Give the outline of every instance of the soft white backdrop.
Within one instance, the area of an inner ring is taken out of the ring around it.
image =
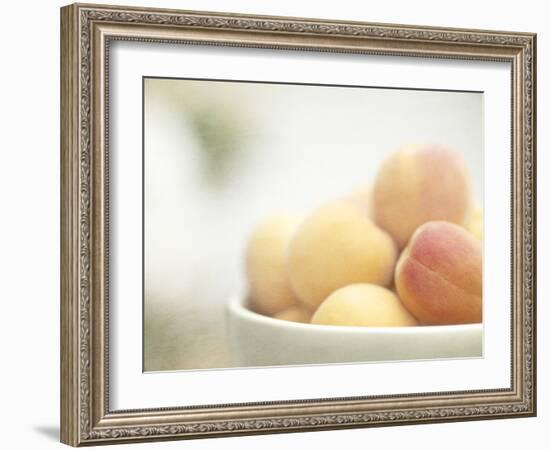
[[[0,73],[2,124],[1,128],[3,160],[0,166],[1,199],[3,204],[0,239],[3,311],[0,332],[2,347],[1,397],[4,428],[2,448],[59,448],[57,441],[59,409],[59,180],[59,7],[64,3],[56,1],[31,1],[17,5],[13,3],[3,7],[2,45],[3,69]],[[547,412],[548,394],[546,378],[547,361],[544,356],[549,335],[544,326],[549,308],[543,303],[549,286],[543,281],[548,262],[544,257],[549,243],[543,230],[547,229],[549,216],[541,200],[550,186],[545,171],[549,158],[542,149],[548,145],[543,125],[548,122],[548,89],[544,82],[550,74],[550,67],[545,57],[549,40],[544,29],[550,17],[544,8],[544,2],[476,2],[467,0],[450,4],[432,1],[355,2],[351,0],[319,3],[283,0],[259,2],[240,0],[190,0],[153,2],[136,0],[127,4],[165,7],[356,20],[479,28],[522,30],[538,32],[539,71],[538,75],[539,171],[538,255],[539,289],[539,418],[446,424],[224,439],[150,444],[142,444],[146,448],[185,448],[199,449],[222,448],[328,448],[343,445],[353,448],[376,447],[395,448],[399,446],[454,449],[491,447],[508,448],[541,448],[550,423]]]

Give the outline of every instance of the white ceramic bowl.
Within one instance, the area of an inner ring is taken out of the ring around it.
[[[232,361],[235,366],[247,367],[254,366],[291,365],[422,359],[482,357],[482,324],[404,327],[362,327],[332,326],[305,324],[275,319],[255,313],[244,306],[244,297],[235,295],[227,304],[227,315]]]

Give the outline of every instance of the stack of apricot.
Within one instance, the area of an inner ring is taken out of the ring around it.
[[[478,323],[482,321],[482,214],[474,205],[468,172],[461,154],[453,150],[431,146],[405,146],[389,156],[382,164],[371,188],[358,190],[345,197],[328,202],[304,217],[286,213],[275,214],[258,225],[249,238],[245,260],[249,288],[248,307],[254,311],[279,319],[315,324],[353,326],[404,326]]]

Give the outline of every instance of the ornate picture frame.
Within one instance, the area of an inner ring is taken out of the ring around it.
[[[61,8],[61,441],[72,446],[286,432],[532,416],[536,415],[536,35],[529,33],[441,28],[203,12],[75,4]],[[510,386],[506,388],[460,391],[361,396],[300,400],[243,402],[202,406],[187,405],[131,410],[114,410],[110,407],[109,300],[109,113],[108,106],[110,45],[115,41],[198,44],[230,47],[415,57],[471,61],[496,61],[509,63],[511,67],[511,147],[506,155],[511,158],[511,308]]]

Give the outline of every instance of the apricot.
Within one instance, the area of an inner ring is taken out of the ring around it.
[[[457,225],[442,221],[433,221],[425,224],[417,229],[400,257],[396,267],[395,280],[397,291],[402,302],[420,323],[433,325],[479,323],[482,319],[482,257],[481,244],[473,235]]]
[[[287,275],[286,260],[287,247],[291,238],[301,221],[302,217],[293,214],[281,213],[270,216],[262,221],[253,231],[247,244],[245,259],[246,270],[249,286],[249,306],[256,312],[267,315],[274,315],[297,303],[297,299],[290,286]]]
[[[376,176],[373,188],[372,201],[373,220],[392,235],[401,250],[417,227],[430,220],[444,220],[462,225],[470,207],[470,180],[461,154],[454,151],[433,146],[408,146],[400,149],[384,161]]]
[[[372,284],[359,283],[349,285],[334,291],[316,310],[311,320],[311,324],[355,326],[389,327],[400,326],[412,326],[418,324],[414,318],[402,304],[396,295],[388,289]]]
[[[483,238],[483,213],[481,208],[476,208],[469,216],[465,224],[465,228],[472,233],[475,237],[481,241]]]
[[[274,318],[282,320],[304,323],[309,323],[312,315],[310,311],[303,307],[298,305],[294,305],[296,306],[291,306],[280,312],[274,316]]]
[[[288,250],[288,272],[290,283],[294,292],[305,307],[313,311],[335,290],[346,285],[359,282],[387,285],[391,283],[393,270],[397,259],[397,251],[391,237],[371,221],[366,208],[357,201],[342,199],[323,205],[306,218],[296,232],[290,243]]]

